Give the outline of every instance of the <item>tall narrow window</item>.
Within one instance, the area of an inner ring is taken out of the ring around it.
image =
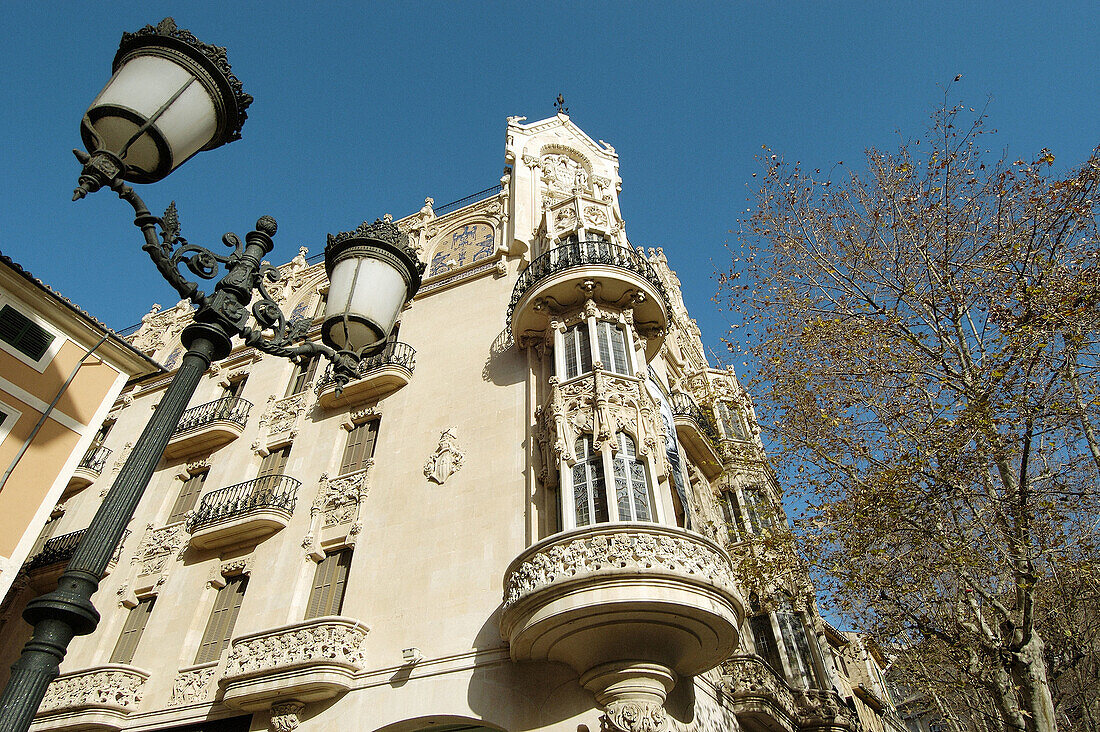
[[[583,321],[566,330],[564,337],[564,354],[565,378],[569,379],[592,370],[592,359],[588,323]]]
[[[365,468],[369,459],[373,456],[374,448],[376,442],[379,420],[375,419],[358,424],[349,431],[340,471],[341,475],[357,471]]]
[[[329,615],[336,615],[340,613],[345,592],[346,582],[352,556],[352,550],[348,548],[327,555],[317,566],[314,582],[307,607],[305,619]]]
[[[613,463],[618,521],[651,521],[650,504],[645,465],[637,456],[635,441],[623,431],[617,434],[618,450]]]
[[[280,478],[284,473],[290,451],[292,445],[288,445],[271,450],[268,455],[263,458],[257,477],[254,490],[259,491],[274,488],[278,483]]]
[[[242,603],[248,581],[247,575],[238,575],[227,579],[226,585],[219,589],[212,612],[195,659],[195,664],[207,663],[217,660],[223,650],[228,646],[234,625]]]
[[[173,523],[183,520],[188,512],[193,509],[203,488],[208,472],[204,471],[192,475],[185,481],[169,516],[168,523]]]
[[[736,495],[732,487],[722,493],[721,507],[723,514],[723,518],[726,525],[728,538],[731,543],[736,543],[741,541],[739,504],[738,504]]]
[[[760,614],[750,618],[749,623],[757,655],[766,661],[779,674],[783,674],[783,666],[779,656],[777,645],[771,623],[769,614]]]
[[[604,368],[616,373],[627,375],[631,374],[627,353],[625,334],[620,326],[607,321],[600,321],[596,323],[600,358]]]
[[[754,535],[760,535],[763,529],[774,528],[774,521],[772,517],[772,510],[762,488],[758,486],[750,486],[743,491],[747,516]]]
[[[285,395],[287,397],[301,393],[309,388],[312,383],[315,376],[320,358],[319,354],[314,354],[308,357],[303,357],[303,361],[295,363]]]
[[[118,640],[110,658],[110,663],[131,664],[138,644],[145,629],[155,602],[156,597],[151,597],[140,600],[137,606],[130,609]]]
[[[601,453],[593,451],[592,436],[585,434],[578,439],[575,446],[577,461],[573,468],[572,475],[574,506],[577,527],[596,523],[607,522],[609,518],[604,481],[604,473]]]
[[[103,445],[114,423],[113,421],[107,421],[102,424],[93,437],[92,444],[93,447],[98,447]]]
[[[37,324],[25,315],[9,305],[5,304],[0,310],[0,339],[10,345],[33,361],[40,361],[49,349],[56,337]]]
[[[745,438],[735,409],[731,409],[730,403],[725,402],[717,402],[717,409],[723,432],[724,438],[731,439],[744,440]]]
[[[801,614],[793,611],[788,604],[788,609],[776,612],[776,617],[783,639],[783,643],[787,658],[793,674],[796,678],[791,679],[793,685],[803,688],[814,686],[815,674],[810,643]]]

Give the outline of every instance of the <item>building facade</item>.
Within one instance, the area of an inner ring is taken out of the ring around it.
[[[130,378],[160,370],[158,366],[7,257],[0,255],[0,467],[0,597],[6,595],[25,560],[41,552],[44,544],[57,533],[66,498],[93,481],[102,470],[111,452],[103,447],[102,427],[114,402]]]
[[[432,200],[398,223],[427,265],[423,284],[382,353],[364,363],[360,377],[338,393],[326,365],[315,359],[295,364],[242,347],[210,369],[168,447],[95,600],[104,617],[96,634],[76,640],[36,719],[35,730],[526,730],[856,730],[861,724],[805,579],[746,583],[740,568],[767,558],[756,540],[785,527],[778,486],[766,464],[750,403],[732,371],[711,368],[664,253],[630,246],[618,202],[621,185],[616,152],[560,115],[536,123],[509,117],[501,186],[459,208],[434,210]],[[293,317],[311,319],[316,338],[326,292],[325,269],[303,250],[282,271],[274,296]],[[169,382],[170,374],[133,385],[116,403],[106,444],[122,459]],[[178,338],[192,311],[185,303],[147,315],[132,344],[173,370],[183,354]],[[112,477],[110,469],[66,505],[66,530],[87,525]],[[28,630],[17,615],[25,597],[9,600],[0,653],[13,659]]]

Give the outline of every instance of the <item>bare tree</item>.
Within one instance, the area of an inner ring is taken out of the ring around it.
[[[986,694],[1008,730],[1054,730],[1058,722],[1046,636],[1056,621],[1063,630],[1095,617],[1095,604],[1090,611],[1055,612],[1056,577],[1095,569],[1100,463],[1097,325],[1100,321],[1100,255],[1097,248],[1098,153],[1064,177],[1052,176],[1054,156],[1045,149],[1032,162],[989,159],[984,115],[944,101],[926,135],[889,152],[868,150],[865,171],[842,177],[808,171],[765,150],[757,205],[742,227],[739,252],[720,292],[746,326],[730,346],[749,351],[750,387],[782,479],[805,494],[809,509],[799,526],[812,561],[838,606],[885,647],[921,648],[924,666],[941,669],[957,693]]]

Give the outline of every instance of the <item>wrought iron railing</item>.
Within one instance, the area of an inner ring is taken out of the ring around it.
[[[23,567],[24,571],[30,571],[62,562],[68,562],[72,557],[79,543],[88,529],[83,529],[49,539],[45,542],[40,550],[26,561]],[[121,538],[111,561],[116,563],[121,555],[122,548],[125,541],[130,534],[130,530],[125,530]]]
[[[238,397],[227,396],[186,410],[181,417],[174,434],[179,434],[216,421],[230,421],[243,427],[247,420],[252,403]]]
[[[659,293],[667,309],[669,305],[667,293],[654,268],[644,255],[630,247],[619,245],[604,239],[589,239],[584,241],[559,244],[534,260],[518,276],[508,308],[507,315],[510,323],[513,310],[522,298],[535,284],[556,273],[574,267],[588,265],[599,265],[615,267],[633,272],[645,278]]]
[[[714,421],[687,393],[673,393],[671,399],[671,405],[674,416],[688,418],[697,423],[701,431],[710,441],[712,445],[718,445],[719,437],[717,427]]]
[[[104,446],[91,445],[78,464],[78,468],[85,469],[97,473],[101,473],[106,462],[112,451]]]
[[[284,475],[269,475],[213,491],[203,497],[198,508],[189,520],[188,528],[192,533],[201,528],[248,515],[255,512],[276,509],[292,513],[296,504],[296,493],[301,481]]]
[[[363,378],[371,372],[387,366],[401,366],[410,372],[414,370],[416,351],[410,345],[397,341],[386,343],[385,348],[379,353],[361,360],[358,367],[358,379]],[[319,393],[333,384],[335,380],[331,363],[329,365],[316,385],[316,392]]]

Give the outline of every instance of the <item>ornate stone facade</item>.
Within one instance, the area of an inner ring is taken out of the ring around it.
[[[120,665],[109,665],[62,675],[51,683],[39,708],[41,713],[90,707],[133,711],[141,701],[144,685],[149,674],[139,669]]]
[[[217,664],[215,663],[180,671],[173,682],[171,697],[168,705],[173,707],[209,701],[213,698],[216,688]]]
[[[286,668],[316,664],[334,664],[358,670],[365,666],[365,645],[368,629],[361,624],[346,618],[318,618],[278,629],[234,639],[228,658],[224,675],[226,679],[264,673]]]

